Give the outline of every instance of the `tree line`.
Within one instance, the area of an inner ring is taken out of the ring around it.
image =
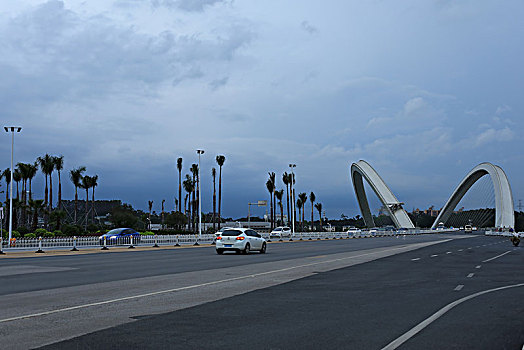
[[[33,232],[37,229],[39,216],[43,216],[45,230],[53,229],[60,230],[67,215],[62,206],[62,172],[64,168],[64,157],[46,154],[39,157],[33,162],[28,163],[18,162],[12,174],[10,167],[0,172],[0,180],[4,179],[6,185],[5,196],[5,229],[8,229],[10,206],[10,196],[11,174],[13,181],[13,201],[13,231],[22,228],[26,231],[30,230]],[[69,171],[69,178],[75,188],[75,207],[72,222],[76,225],[83,223],[86,227],[89,220],[94,221],[94,215],[95,189],[98,185],[98,175],[89,176],[84,174],[86,167],[80,166]],[[32,181],[37,176],[39,169],[45,178],[45,186],[43,190],[43,199],[35,198],[32,186]],[[78,216],[78,189],[84,189],[86,195],[84,216]],[[53,199],[53,176],[55,172],[58,180],[57,198],[56,207]],[[89,193],[91,189],[91,210],[89,210]]]
[[[308,195],[304,192],[298,194],[298,199],[295,195],[295,187],[296,181],[294,173],[283,172],[282,177],[282,181],[285,186],[286,193],[287,223],[289,226],[294,217],[294,223],[298,226],[300,231],[305,231],[305,217],[306,205],[308,201]],[[276,190],[276,174],[273,172],[268,172],[268,179],[265,184],[270,196],[270,225],[272,230],[279,225],[284,225],[284,210],[283,205],[284,189]],[[319,230],[322,231],[322,203],[319,202],[315,203],[316,199],[314,192],[310,192],[309,197],[309,201],[311,205],[311,225],[310,230],[314,231],[314,209],[318,210],[319,218]],[[277,203],[280,210],[280,220],[276,217],[277,213],[276,208]],[[298,208],[298,221],[296,211]]]

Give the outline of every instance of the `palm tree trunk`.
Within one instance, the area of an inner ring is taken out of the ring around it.
[[[85,212],[85,227],[87,230],[88,214],[88,198],[89,200],[88,191],[88,187],[86,187],[86,195]]]
[[[61,188],[61,174],[59,170],[58,173],[58,178],[59,182],[58,193],[58,209],[61,210],[61,204],[62,199]]]
[[[286,195],[287,213],[287,218],[288,226],[290,221],[291,216],[290,215],[289,192],[289,184],[286,184]]]
[[[284,225],[283,216],[283,205],[281,200],[279,203],[281,215],[281,224]]]
[[[273,224],[273,196],[271,192],[270,194],[270,223],[271,229],[272,231],[274,227]]]
[[[50,210],[52,210],[53,209],[52,196],[53,189],[52,184],[52,172],[49,176],[50,183],[49,194],[49,202]]]
[[[78,188],[75,184],[75,201],[74,214],[74,218],[75,226],[77,223],[77,215],[78,207],[77,209],[78,201],[78,195],[77,190]]]
[[[181,170],[179,170],[179,200],[178,211],[181,212],[182,212],[181,209],[182,200],[181,197],[182,190],[181,181]]]
[[[44,224],[47,230],[48,228],[48,202],[48,177],[46,173],[45,175],[45,197],[44,208],[46,209],[44,212]]]
[[[222,166],[219,166],[219,189],[218,206],[218,229],[220,229],[221,225],[221,172]]]
[[[315,230],[314,229],[314,219],[313,215],[314,211],[314,202],[311,202],[311,231]]]
[[[94,224],[95,220],[95,212],[94,208],[95,198],[95,188],[93,185],[92,190],[92,204],[91,202],[92,206],[91,204],[92,212],[92,221]]]
[[[215,231],[216,215],[216,178],[215,180],[216,174],[216,170],[214,170],[215,177],[214,175],[213,180],[213,231]]]

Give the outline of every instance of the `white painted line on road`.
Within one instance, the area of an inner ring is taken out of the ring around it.
[[[476,268],[476,269],[480,269],[481,267],[481,265],[477,265]]]
[[[362,254],[353,256],[305,264],[274,270],[248,275],[236,277],[193,285],[146,293],[130,296],[96,302],[68,307],[31,314],[13,317],[4,319],[0,319],[0,323],[2,323],[29,318],[48,315],[68,311],[76,310],[90,307],[103,305],[146,297],[187,290],[224,283],[266,275],[293,270],[300,268],[335,262],[352,259],[370,255],[394,251],[403,249],[407,247],[405,244],[400,247]],[[451,241],[453,239],[446,239],[448,240],[437,241],[440,243]]]
[[[457,250],[460,252],[464,250],[462,249]]]
[[[417,261],[421,259],[419,258],[415,258],[411,259],[411,261]]]
[[[466,248],[469,250],[473,248],[471,247]]]
[[[433,255],[431,255],[432,258],[435,257],[439,256],[436,254]]]
[[[479,296],[496,291],[519,287],[523,287],[524,283],[517,284],[501,287],[479,292],[462,298],[455,301],[447,305],[425,320],[419,324],[384,347],[382,350],[392,350],[397,348],[429,325],[433,322],[458,305],[464,302]]]
[[[508,251],[504,253],[489,259],[482,261],[483,263],[491,261],[503,256],[511,252],[512,251]]]
[[[447,252],[445,253],[447,254],[451,254],[453,253],[449,251]]]
[[[453,290],[458,291],[459,291],[463,289],[464,285],[456,285],[458,286],[454,288],[456,289]]]
[[[467,278],[470,278],[474,276],[474,273],[469,273],[467,276]]]

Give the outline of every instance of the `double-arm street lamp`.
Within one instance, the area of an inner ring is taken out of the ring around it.
[[[199,194],[198,202],[199,200],[199,238],[201,238],[202,231],[201,212],[201,197],[202,189],[200,186],[201,181],[200,180],[200,155],[204,154],[204,150],[197,149],[199,150],[196,151],[198,155],[198,183],[197,185],[199,190],[198,194]]]
[[[10,244],[12,236],[12,226],[13,204],[12,202],[13,198],[13,178],[14,148],[14,136],[15,132],[20,132],[22,129],[22,127],[9,126],[5,126],[4,129],[7,133],[11,132],[12,134],[12,142],[11,157],[10,180],[10,191],[9,189],[10,197],[10,203],[9,210],[10,208],[9,223],[9,234],[8,238],[9,238],[8,244]]]

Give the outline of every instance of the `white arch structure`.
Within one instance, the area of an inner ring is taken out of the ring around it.
[[[507,177],[504,171],[498,166],[486,162],[478,165],[470,171],[457,187],[445,205],[440,212],[432,227],[433,228],[437,226],[439,222],[446,222],[460,201],[475,182],[485,175],[489,175],[493,183],[495,196],[495,226],[499,227],[514,228],[515,220],[513,198],[511,188]]]
[[[364,177],[389,213],[394,223],[397,228],[415,228],[411,220],[406,212],[402,207],[403,203],[398,200],[380,176],[367,162],[361,160],[356,163],[353,163],[351,167],[351,176],[355,192],[364,221],[367,227],[374,227],[375,225],[371,212],[364,187],[363,179]]]

